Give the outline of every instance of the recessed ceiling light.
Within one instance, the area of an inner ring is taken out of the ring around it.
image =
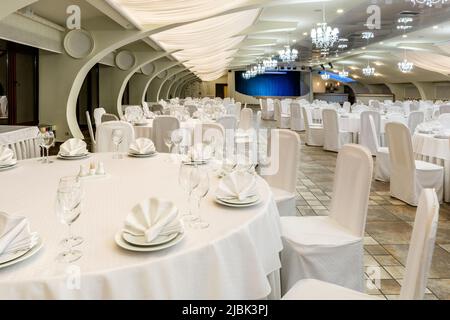
[[[381,42],[378,44],[383,45],[384,45],[384,42]]]
[[[402,37],[403,38],[407,38],[408,37],[405,33]]]
[[[366,47],[362,47],[362,50],[366,50]]]
[[[298,41],[294,39],[294,40],[291,41],[294,43],[296,43]]]
[[[342,9],[338,9],[337,12],[339,14],[341,14],[345,11]]]
[[[434,28],[432,29],[438,29],[440,27],[436,25],[432,27]]]
[[[308,36],[308,32],[304,32],[303,34],[304,36]]]

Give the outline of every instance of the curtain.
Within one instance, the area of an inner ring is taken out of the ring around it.
[[[426,70],[433,71],[447,76],[450,75],[450,57],[434,53],[427,52],[413,51],[407,51],[406,56],[407,60],[411,62],[416,66]],[[399,58],[404,58],[403,54],[398,54]]]

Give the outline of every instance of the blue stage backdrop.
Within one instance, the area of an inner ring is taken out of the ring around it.
[[[288,71],[272,72],[257,76],[251,79],[247,80],[242,77],[243,71],[236,71],[235,76],[235,83],[236,91],[243,94],[251,96],[296,96],[294,97],[302,96],[309,93],[309,87],[303,82],[304,73],[296,71]]]

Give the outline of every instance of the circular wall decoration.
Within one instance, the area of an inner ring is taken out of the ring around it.
[[[160,79],[162,79],[166,77],[168,73],[168,71],[166,70],[161,72],[156,76]]]
[[[133,53],[125,50],[120,52],[116,54],[115,60],[116,66],[122,70],[128,70],[132,68],[135,64],[136,63],[136,59]]]
[[[150,63],[146,65],[142,67],[141,66],[141,70],[144,75],[150,75],[155,71],[155,67],[153,63]]]
[[[95,46],[94,40],[89,32],[85,30],[79,29],[75,29],[77,30],[72,30],[66,34],[63,45],[65,50],[68,55],[76,59],[81,59],[86,57],[90,55],[94,49],[94,44]]]

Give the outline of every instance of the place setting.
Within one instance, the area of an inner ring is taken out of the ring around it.
[[[88,151],[86,142],[76,138],[72,138],[63,143],[60,147],[59,154],[58,152],[57,159],[64,160],[81,160],[89,157],[91,155]]]
[[[254,174],[240,170],[235,170],[221,179],[215,195],[215,201],[220,204],[225,206],[238,208],[242,208],[254,206],[260,203],[261,199],[258,192],[257,187],[256,177]]]
[[[129,148],[128,155],[129,157],[138,158],[148,158],[157,155],[156,149],[154,144],[153,141],[147,138],[138,138],[132,143],[131,143]]]
[[[129,251],[142,252],[149,252],[158,251],[172,247],[181,241],[185,235],[184,225],[180,217],[178,208],[170,201],[154,198],[144,200],[133,208],[130,213],[126,216],[123,228],[115,236],[115,241],[118,246]]]
[[[187,153],[183,158],[182,163],[188,165],[204,165],[208,163],[212,158],[213,153],[211,147],[207,145],[199,143],[190,148],[189,149]]]
[[[3,171],[9,170],[14,168],[17,166],[18,162],[13,151],[13,150],[10,149],[4,146],[0,145],[0,172]]]

